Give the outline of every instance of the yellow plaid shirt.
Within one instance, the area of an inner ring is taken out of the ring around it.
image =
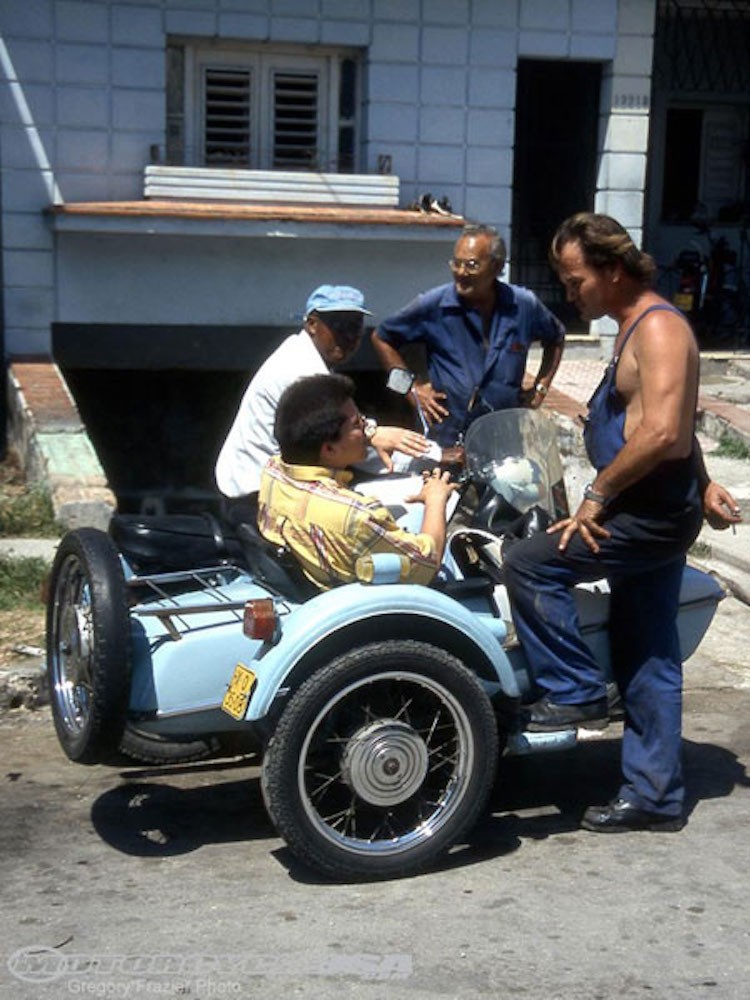
[[[390,512],[376,498],[366,497],[346,487],[353,476],[348,472],[317,467],[286,464],[277,457],[269,461],[261,473],[258,525],[263,536],[274,544],[286,546],[298,559],[306,575],[322,589],[329,589],[335,585],[367,579],[368,556],[375,553],[395,553],[401,558],[401,582],[429,584],[439,567],[433,539],[429,535],[411,533],[399,527]]]

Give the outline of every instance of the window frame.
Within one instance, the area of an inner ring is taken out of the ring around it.
[[[232,164],[207,164],[205,160],[205,132],[206,106],[203,79],[206,68],[229,69],[249,72],[251,76],[250,112],[250,162],[236,165],[244,169],[310,171],[334,173],[357,173],[360,167],[361,131],[361,53],[358,49],[323,46],[266,45],[191,40],[181,43],[184,47],[184,148],[183,165],[223,169],[231,168]],[[274,73],[312,72],[318,73],[317,116],[317,160],[308,167],[274,166]],[[354,163],[343,171],[339,165],[339,135],[342,128],[351,127],[351,121],[340,117],[341,66],[345,60],[352,60],[355,66]]]

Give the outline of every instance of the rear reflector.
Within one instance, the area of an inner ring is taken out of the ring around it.
[[[243,633],[249,638],[264,641],[271,641],[276,633],[277,625],[277,617],[273,600],[269,598],[262,598],[248,601],[245,606],[243,618]]]

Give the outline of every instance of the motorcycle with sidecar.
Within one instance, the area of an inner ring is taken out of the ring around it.
[[[567,503],[555,423],[539,411],[509,410],[480,416],[466,432],[466,481],[451,521],[443,571],[432,586],[398,583],[398,567],[389,556],[374,556],[367,581],[320,592],[305,579],[290,554],[269,545],[250,524],[229,535],[211,517],[115,515],[108,533],[87,527],[70,532],[61,539],[50,578],[47,624],[48,668],[54,724],[67,757],[84,764],[110,761],[121,746],[151,760],[183,759],[197,748],[253,747],[262,753],[261,788],[274,827],[298,858],[318,871],[337,879],[382,878],[414,873],[431,864],[470,830],[486,804],[501,754],[527,754],[574,748],[580,733],[574,728],[546,734],[524,731],[522,707],[538,695],[522,650],[515,639],[502,574],[503,546],[567,513]],[[678,626],[683,657],[690,657],[707,629],[723,592],[711,577],[688,566],[684,573]],[[575,588],[582,630],[605,674],[609,676],[608,587],[603,581]],[[408,524],[420,515],[404,498],[417,492],[408,475],[402,482],[380,477],[360,488],[382,496]]]

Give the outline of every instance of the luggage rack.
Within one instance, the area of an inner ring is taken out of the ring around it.
[[[230,612],[241,623],[247,599],[233,600],[220,588],[243,574],[239,568],[227,564],[214,567],[177,571],[167,573],[129,577],[126,582],[129,589],[140,587],[148,588],[159,603],[136,604],[130,611],[139,617],[156,617],[173,640],[179,641],[183,636],[175,621],[186,631],[190,625],[182,619],[189,615],[215,613],[220,610]],[[205,603],[185,604],[178,601],[179,593],[184,592],[186,585],[190,590],[199,589],[209,598]],[[170,591],[170,587],[179,587],[177,594]]]

